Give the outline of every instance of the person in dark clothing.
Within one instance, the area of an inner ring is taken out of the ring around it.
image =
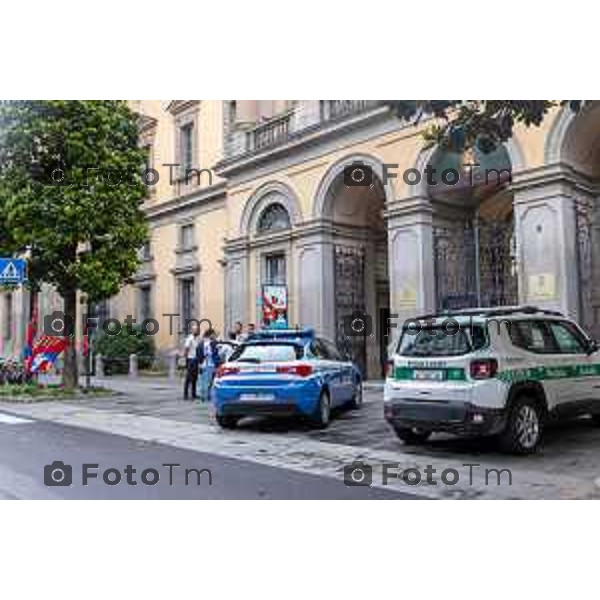
[[[187,400],[191,392],[192,399],[197,398],[198,363],[197,354],[197,349],[200,343],[198,323],[191,323],[190,333],[186,338],[184,345],[184,355],[186,359],[186,373],[184,385],[184,400]]]

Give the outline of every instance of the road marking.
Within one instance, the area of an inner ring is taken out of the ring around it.
[[[17,424],[22,424],[34,422],[30,419],[23,418],[10,415],[11,414],[0,413],[0,424],[10,424],[8,425]]]

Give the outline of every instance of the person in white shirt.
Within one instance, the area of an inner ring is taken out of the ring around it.
[[[186,359],[186,373],[184,387],[184,401],[189,398],[191,387],[191,398],[196,400],[197,396],[198,366],[197,349],[200,342],[198,323],[192,322],[190,326],[190,334],[185,338],[183,354]]]

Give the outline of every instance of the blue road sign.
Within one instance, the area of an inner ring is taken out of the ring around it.
[[[27,281],[27,263],[25,259],[7,258],[0,258],[0,285],[5,284],[18,284]]]

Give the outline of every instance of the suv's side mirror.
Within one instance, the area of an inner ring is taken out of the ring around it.
[[[600,344],[597,340],[591,339],[593,340],[589,340],[588,347],[587,351],[590,355],[596,352],[600,349]]]

